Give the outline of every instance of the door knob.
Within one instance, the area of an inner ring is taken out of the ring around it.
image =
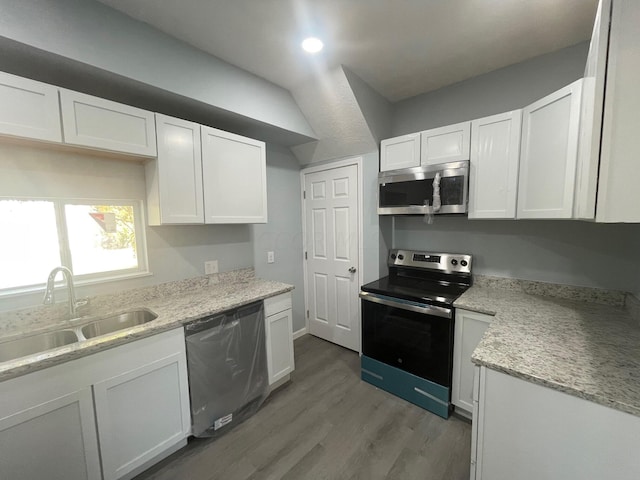
[[[355,273],[356,272],[356,268],[354,267],[350,267],[348,271],[351,273]]]

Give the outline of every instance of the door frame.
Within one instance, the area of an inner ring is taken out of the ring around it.
[[[363,236],[363,160],[361,156],[332,161],[315,166],[305,168],[300,171],[300,190],[303,242],[303,264],[305,315],[305,326],[304,331],[300,330],[294,333],[294,338],[297,338],[309,332],[309,302],[308,279],[307,262],[304,257],[304,253],[307,247],[306,216],[306,199],[304,198],[305,182],[305,175],[354,165],[357,167],[357,180],[358,184],[357,205],[357,209],[358,219],[357,223],[358,233],[358,267],[357,276],[360,287],[363,283],[363,270],[364,258],[363,245],[364,241]],[[358,300],[357,309],[359,322],[358,329],[361,333],[361,306]],[[361,338],[360,338],[358,351],[361,353]]]

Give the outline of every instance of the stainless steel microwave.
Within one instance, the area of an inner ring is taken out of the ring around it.
[[[467,213],[469,175],[469,161],[456,162],[383,172],[379,172],[378,183],[378,214],[383,215],[414,214],[458,214]]]

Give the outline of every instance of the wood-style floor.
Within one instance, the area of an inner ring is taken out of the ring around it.
[[[358,354],[306,334],[295,342],[296,369],[289,383],[272,393],[258,413],[219,439],[194,439],[184,448],[136,478],[160,480],[178,479],[193,480],[315,479],[408,479],[453,480],[469,478],[471,425],[455,416],[445,420],[360,380]]]

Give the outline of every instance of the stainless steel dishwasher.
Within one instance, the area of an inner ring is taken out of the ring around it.
[[[262,300],[236,309],[205,317],[185,325],[186,344],[192,421],[192,434],[197,437],[214,437],[220,435],[254,414],[260,408],[268,393],[268,378],[265,339],[264,310]]]

